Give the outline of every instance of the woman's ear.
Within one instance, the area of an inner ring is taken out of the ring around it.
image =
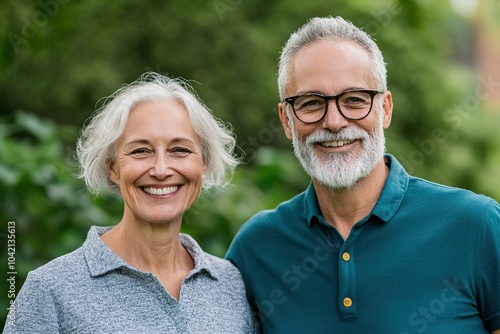
[[[110,176],[111,181],[117,185],[119,185],[119,171],[117,170],[114,162],[109,162],[108,165],[108,172]]]

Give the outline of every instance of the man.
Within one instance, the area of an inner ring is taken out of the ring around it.
[[[264,333],[379,333],[383,334],[434,333],[500,333],[500,206],[494,200],[465,190],[442,186],[409,176],[393,156],[385,154],[384,130],[390,126],[393,107],[391,93],[387,90],[385,65],[380,50],[370,37],[347,21],[337,18],[314,18],[291,36],[281,54],[278,79],[280,95],[279,114],[286,135],[293,143],[295,154],[312,181],[308,189],[275,209],[258,213],[243,226],[230,247],[227,256],[241,270],[250,300],[258,313]]]

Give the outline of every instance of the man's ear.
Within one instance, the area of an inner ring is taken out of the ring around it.
[[[382,108],[384,113],[383,122],[383,128],[385,129],[389,128],[392,119],[393,103],[392,99],[392,95],[390,91],[387,91],[384,96],[384,100]]]
[[[292,140],[293,136],[292,137],[293,132],[289,124],[289,118],[287,112],[286,112],[284,103],[279,103],[278,106],[278,111],[281,123],[285,132],[286,137],[290,140]]]

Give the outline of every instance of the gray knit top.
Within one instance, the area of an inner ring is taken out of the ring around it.
[[[4,333],[185,333],[254,333],[256,326],[246,298],[243,282],[237,269],[227,261],[205,253],[190,235],[181,234],[180,241],[194,259],[195,267],[182,282],[179,300],[174,299],[152,274],[140,271],[125,262],[109,249],[99,237],[112,227],[92,227],[84,244],[73,252],[58,258],[29,273],[27,278],[15,301],[15,307],[9,314]]]

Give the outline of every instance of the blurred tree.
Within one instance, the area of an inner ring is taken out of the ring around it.
[[[0,77],[0,221],[1,262],[6,264],[7,221],[16,221],[16,264],[18,272],[17,289],[21,286],[27,272],[56,257],[80,246],[90,225],[113,225],[121,218],[122,201],[112,196],[93,198],[87,194],[81,181],[75,179],[74,143],[78,130],[106,96],[146,71],[154,71],[191,80],[196,91],[217,116],[232,124],[238,137],[239,151],[247,161],[234,176],[233,185],[221,193],[205,193],[186,215],[183,230],[194,236],[207,251],[222,256],[240,225],[257,210],[270,208],[305,188],[309,180],[291,154],[291,145],[283,135],[276,110],[278,99],[276,84],[277,62],[281,48],[291,33],[313,16],[343,16],[373,35],[382,50],[388,64],[390,89],[393,94],[395,106],[392,124],[387,133],[388,151],[396,155],[411,173],[442,183],[468,188],[500,199],[498,168],[500,156],[495,126],[498,116],[483,113],[475,92],[478,88],[471,72],[455,61],[454,51],[465,25],[450,9],[448,3],[423,0],[293,1],[236,0],[148,1],[117,0],[112,2],[55,0],[7,0],[0,3]],[[7,305],[7,294],[2,283],[0,305]],[[5,316],[6,308],[0,310],[0,327]],[[2,269],[0,279],[4,282],[6,271]],[[30,110],[34,115],[14,110]]]
[[[453,87],[449,79],[453,68],[449,66],[449,34],[445,22],[457,21],[446,2],[431,3],[426,1],[390,0],[375,2],[371,0],[326,2],[319,0],[296,2],[286,0],[266,1],[262,0],[246,1],[241,0],[145,1],[118,0],[111,3],[93,0],[78,2],[63,0],[20,1],[8,0],[0,4],[0,12],[4,13],[2,54],[3,72],[0,78],[1,114],[7,114],[19,107],[50,118],[59,123],[80,126],[96,107],[96,102],[109,95],[124,83],[134,80],[143,72],[151,70],[196,81],[194,85],[200,96],[218,117],[233,124],[241,147],[247,154],[247,160],[252,160],[254,151],[261,146],[290,147],[279,128],[276,110],[278,99],[276,84],[277,61],[282,46],[291,33],[313,16],[340,15],[363,27],[376,38],[388,62],[390,87],[394,93],[396,111],[392,133],[400,145],[388,146],[398,152],[411,152],[419,149],[413,138],[428,138],[433,128],[450,126],[443,119],[443,113],[459,101],[465,87]],[[416,171],[428,164],[442,165],[441,153],[425,157],[425,162],[414,163]]]
[[[17,290],[22,286],[28,272],[59,256],[75,250],[83,243],[91,225],[109,226],[117,224],[121,220],[123,209],[122,199],[109,195],[96,198],[88,194],[82,181],[74,177],[77,167],[73,158],[74,152],[67,148],[67,140],[74,137],[76,128],[70,127],[56,127],[53,122],[18,110],[10,122],[0,119],[0,219],[2,223],[0,233],[0,261],[4,270],[0,270],[0,279],[5,283],[8,272],[17,272],[15,284]],[[206,251],[222,257],[240,225],[258,210],[271,208],[288,196],[301,190],[307,185],[308,179],[290,154],[263,150],[256,154],[255,164],[257,168],[244,167],[235,174],[233,182],[236,186],[230,186],[225,192],[207,192],[202,194],[196,203],[184,217],[182,231],[194,237]],[[7,247],[8,233],[8,222],[15,222],[15,241],[14,268],[7,269],[8,257]],[[0,305],[9,305],[8,284],[1,284]],[[2,329],[7,311],[3,306],[0,310],[0,326]]]
[[[117,223],[122,206],[120,201],[113,197],[91,198],[87,193],[82,182],[74,177],[76,167],[72,151],[67,149],[67,141],[75,137],[75,128],[57,126],[51,121],[41,119],[25,112],[17,111],[11,121],[7,122],[4,117],[0,121],[0,219],[2,228],[0,232],[1,256],[1,264],[0,279],[5,282],[7,272],[17,272],[16,289],[20,288],[28,272],[56,257],[73,250],[82,244],[90,225],[101,225]],[[14,269],[7,270],[7,223],[11,221],[15,222],[15,240]],[[7,298],[6,284],[1,284],[0,305],[8,305]],[[6,307],[1,307],[0,312],[3,321],[6,315]]]

